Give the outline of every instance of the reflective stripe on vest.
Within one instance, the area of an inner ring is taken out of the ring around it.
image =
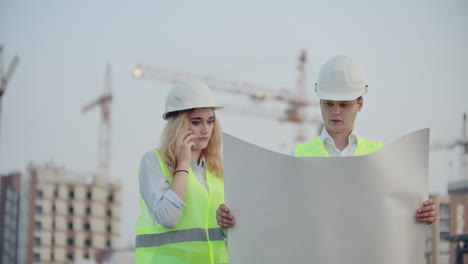
[[[222,179],[212,174],[209,170],[205,170],[205,173],[208,190],[198,180],[189,166],[189,174],[187,180],[186,196],[184,201],[186,205],[178,222],[175,228],[170,229],[159,224],[155,226],[145,202],[140,194],[140,215],[135,226],[136,236],[136,246],[135,253],[136,263],[169,263],[173,264],[198,263],[228,263],[227,252],[224,241],[222,231],[216,221],[216,210],[221,203],[224,203],[224,183]],[[153,151],[158,159],[162,171],[170,184],[173,178],[161,155],[158,151]]]
[[[299,157],[328,157],[329,155],[325,148],[322,141],[320,137],[316,137],[316,138],[310,141],[305,143],[301,143],[297,144],[294,156]],[[374,142],[363,138],[359,138],[358,141],[355,152],[354,151],[354,156],[360,156],[369,154],[381,148],[382,144],[379,142]]]
[[[136,248],[143,247],[155,247],[162,246],[167,244],[184,242],[203,241],[208,241],[205,230],[200,228],[194,228],[196,229],[191,229],[171,231],[165,233],[157,234],[148,234],[138,235],[136,238]],[[210,228],[208,231],[210,241],[224,240],[223,234],[221,228]]]

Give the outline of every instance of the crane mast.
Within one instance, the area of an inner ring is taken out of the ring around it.
[[[111,90],[111,66],[108,64],[106,68],[104,84],[104,89],[102,95],[97,98],[86,105],[82,109],[82,114],[94,108],[99,106],[101,110],[101,118],[99,128],[98,155],[98,173],[103,176],[108,177],[109,172],[110,160],[111,132],[111,103],[113,98]]]

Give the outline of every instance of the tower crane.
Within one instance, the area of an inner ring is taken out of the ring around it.
[[[14,56],[14,57],[9,65],[7,70],[4,74],[3,67],[3,45],[0,45],[0,117],[1,119],[1,114],[2,102],[3,94],[5,93],[7,85],[13,74],[19,62],[19,60],[18,56]]]
[[[306,108],[310,106],[319,106],[318,102],[309,100],[306,93],[306,77],[305,68],[307,61],[306,51],[302,51],[299,57],[298,74],[295,91],[293,92],[286,88],[276,88],[269,86],[256,84],[244,81],[226,80],[210,75],[202,75],[196,74],[144,64],[138,64],[133,71],[132,76],[136,78],[170,82],[174,82],[192,79],[197,79],[203,81],[214,90],[230,93],[245,95],[256,101],[262,101],[269,100],[285,102],[289,105],[285,111],[286,117],[278,117],[280,121],[292,122],[297,125],[296,135],[295,139],[298,143],[304,141],[306,136],[306,123],[320,124],[322,122],[320,117],[308,118]]]
[[[98,173],[106,177],[107,179],[109,171],[110,151],[110,142],[111,123],[110,121],[112,96],[111,87],[111,67],[108,63],[106,67],[104,86],[103,94],[83,107],[81,112],[84,113],[100,105],[101,113],[101,118],[99,130],[98,155]]]
[[[445,142],[437,141],[430,145],[430,149],[434,151],[434,150],[447,149],[452,149],[456,147],[461,147],[461,155],[460,159],[461,173],[462,178],[468,179],[468,140],[467,117],[467,112],[463,113],[463,117],[462,134],[461,138],[454,140],[450,142]]]

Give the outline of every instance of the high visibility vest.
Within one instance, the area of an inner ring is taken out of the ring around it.
[[[136,232],[135,258],[137,264],[147,264],[151,263],[164,264],[211,264],[228,263],[227,252],[222,231],[216,220],[216,211],[220,204],[224,203],[224,181],[207,170],[206,175],[208,191],[199,181],[189,167],[188,179],[185,200],[186,205],[180,218],[175,228],[169,229],[159,224],[155,226],[145,202],[140,194],[140,215],[134,227]],[[158,151],[154,150],[159,161],[160,167],[170,183],[173,179],[161,155]]]
[[[316,138],[308,142],[302,143],[297,144],[294,156],[299,157],[328,157],[329,155],[320,137],[316,137]],[[353,156],[360,156],[369,154],[381,148],[383,144],[379,142],[375,142],[362,138],[358,138],[358,143]]]

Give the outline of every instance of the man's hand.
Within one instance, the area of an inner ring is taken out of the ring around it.
[[[438,215],[437,209],[434,200],[430,199],[424,201],[423,206],[416,211],[416,220],[420,222],[425,222],[423,223],[431,224],[437,219]]]
[[[216,214],[217,212],[217,222],[220,227],[225,228],[230,228],[234,226],[235,224],[234,215],[232,215],[230,210],[225,204],[221,204],[218,208]]]

